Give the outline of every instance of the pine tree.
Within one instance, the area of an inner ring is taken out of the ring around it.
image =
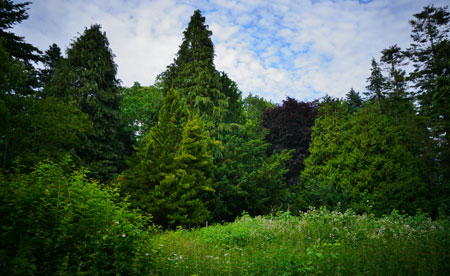
[[[103,180],[111,180],[125,164],[123,160],[124,153],[124,142],[120,139],[122,128],[120,121],[120,96],[118,86],[119,82],[116,77],[117,67],[113,60],[113,56],[105,33],[101,31],[100,25],[93,25],[89,29],[85,29],[84,33],[73,42],[67,52],[67,58],[60,63],[51,80],[44,91],[44,96],[55,96],[67,102],[76,101],[81,111],[88,115],[93,124],[94,134],[90,135],[75,151],[82,164],[89,168],[93,176]]]

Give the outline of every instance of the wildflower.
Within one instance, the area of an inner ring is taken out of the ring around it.
[[[218,257],[213,258],[216,260],[217,260],[221,259]]]
[[[225,257],[230,255],[228,254],[230,253],[225,253],[224,255]]]
[[[149,256],[149,253],[145,253],[146,256]]]
[[[125,238],[126,236],[126,234],[122,234],[122,237]]]
[[[116,224],[119,224],[119,221],[116,221]]]

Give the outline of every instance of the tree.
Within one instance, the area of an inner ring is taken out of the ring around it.
[[[262,120],[262,116],[263,112],[267,109],[273,108],[276,106],[272,102],[268,101],[262,97],[260,97],[257,95],[253,95],[250,93],[243,101],[243,107],[247,115],[248,120],[252,120],[254,122],[258,122]]]
[[[116,77],[117,67],[113,60],[114,55],[111,51],[106,35],[101,29],[100,25],[93,25],[89,29],[85,29],[84,33],[73,42],[67,52],[67,58],[62,61],[55,71],[51,80],[44,91],[44,96],[55,96],[66,102],[75,101],[82,112],[87,113],[93,125],[94,133],[88,136],[76,149],[76,154],[82,165],[87,166],[94,177],[104,180],[111,180],[125,165],[123,157],[126,153],[121,133],[123,129],[120,120],[120,93],[118,87],[119,82]]]
[[[166,95],[159,116],[159,121],[139,143],[135,153],[128,161],[129,169],[125,170],[120,179],[124,194],[130,194],[132,205],[152,214],[156,223],[165,226],[196,224],[203,223],[209,216],[209,212],[203,199],[203,193],[212,192],[210,174],[213,170],[211,149],[216,143],[211,140],[202,123],[196,116],[191,117],[184,101],[173,88]]]
[[[131,88],[121,88],[121,95],[122,99],[120,108],[121,112],[121,118],[124,125],[126,125],[128,130],[133,134],[134,142],[144,137],[152,127],[156,125],[158,121],[158,114],[161,108],[163,100],[163,92],[159,89],[153,86],[145,87],[136,82]]]
[[[346,94],[346,98],[345,101],[350,112],[353,113],[358,109],[362,107],[363,101],[361,97],[358,92],[355,92],[355,91],[352,87],[349,92]]]
[[[214,182],[213,187],[216,191],[213,199],[211,203],[215,221],[231,221],[241,214],[245,211],[252,215],[264,215],[270,213],[271,211],[287,209],[291,198],[291,191],[285,183],[286,163],[291,157],[291,151],[283,151],[279,154],[274,152],[269,156],[266,154],[271,145],[265,140],[266,132],[261,126],[259,121],[248,121],[244,126],[228,132],[222,137],[223,149],[221,156],[217,161],[217,168],[214,174]]]
[[[450,14],[447,10],[447,7],[436,7],[430,5],[425,7],[422,12],[414,14],[414,19],[409,22],[413,28],[411,36],[414,41],[408,49],[406,53],[408,57],[412,62],[414,66],[414,70],[409,77],[413,82],[415,86],[415,96],[418,101],[420,118],[424,122],[429,135],[433,139],[428,139],[428,144],[424,145],[424,149],[434,151],[434,156],[430,165],[431,171],[435,173],[431,178],[431,183],[436,183],[433,189],[436,198],[434,201],[439,203],[447,212],[450,208],[450,176],[448,172],[450,167],[450,149],[449,145],[450,121],[450,116],[447,111],[450,109],[449,90],[449,85],[450,58],[448,54],[449,46],[448,32],[450,31]]]
[[[61,49],[59,48],[57,44],[53,43],[55,44],[50,45],[49,49],[46,51],[42,58],[43,63],[45,67],[45,68],[40,70],[39,74],[41,85],[44,87],[50,80],[59,63],[63,58],[61,53]]]
[[[340,202],[344,208],[352,208],[359,212],[373,212],[378,215],[389,213],[394,209],[404,211],[411,214],[419,210],[430,210],[430,203],[427,198],[428,192],[427,186],[422,180],[420,171],[423,166],[416,154],[409,146],[409,141],[413,135],[414,130],[409,129],[405,126],[392,124],[393,118],[383,113],[379,105],[374,102],[369,103],[352,115],[341,101],[335,101],[320,108],[320,114],[313,129],[313,136],[310,149],[311,154],[305,161],[305,169],[302,174],[302,182],[306,191],[302,192],[303,197],[299,198],[301,204],[314,202],[319,205],[335,206]]]
[[[28,18],[27,10],[27,6],[32,3],[27,2],[15,4],[10,0],[0,0],[0,40],[4,40],[4,46],[7,52],[9,52],[12,57],[17,59],[23,62],[29,66],[31,61],[37,62],[40,61],[40,50],[32,45],[25,42],[23,37],[18,36],[11,32],[5,31],[11,28],[16,24],[20,23],[24,20]]]
[[[234,83],[224,73],[220,73],[215,69],[214,62],[214,47],[211,38],[212,33],[205,24],[205,19],[197,9],[192,16],[184,34],[183,41],[173,63],[168,66],[166,71],[158,77],[160,84],[166,92],[172,88],[176,89],[185,100],[190,108],[203,119],[209,129],[215,128],[219,124],[224,123],[232,119],[237,114],[232,114],[239,105],[240,93]]]
[[[298,102],[297,100],[288,97],[282,104],[271,109],[266,109],[263,113],[263,118],[262,125],[270,131],[265,139],[271,143],[274,152],[280,153],[284,150],[295,150],[287,164],[288,172],[286,175],[287,182],[289,186],[293,186],[297,185],[299,176],[304,167],[303,164],[304,159],[309,155],[309,144],[311,140],[311,130],[317,115],[317,102]]]
[[[378,64],[374,58],[372,58],[371,69],[371,76],[367,79],[368,85],[367,84],[366,88],[368,91],[364,93],[368,98],[370,100],[376,100],[378,101],[385,98],[386,88],[386,81],[383,75],[382,74],[381,69]]]

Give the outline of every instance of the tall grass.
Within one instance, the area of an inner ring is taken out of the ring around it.
[[[379,219],[369,215],[357,215],[349,211],[344,213],[323,209],[313,210],[293,216],[289,213],[282,213],[278,216],[258,217],[253,218],[245,214],[233,223],[212,226],[191,231],[181,230],[156,234],[151,239],[153,258],[156,269],[155,274],[162,275],[447,275],[450,271],[450,224],[448,220],[440,219],[433,221],[424,215],[417,215],[413,217],[402,216],[397,213]]]

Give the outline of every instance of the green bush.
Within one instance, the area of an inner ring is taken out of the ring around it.
[[[29,174],[12,173],[8,177],[0,176],[1,187],[0,206],[1,222],[0,245],[0,270],[7,275],[131,275],[144,273],[151,269],[150,254],[145,250],[149,232],[146,228],[151,221],[137,212],[128,210],[128,203],[119,201],[118,189],[105,186],[86,178],[86,172],[82,170],[69,172],[68,163],[60,164],[45,162],[40,164]]]

